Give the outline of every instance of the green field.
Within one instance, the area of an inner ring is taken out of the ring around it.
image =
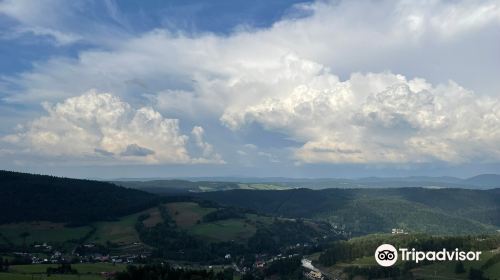
[[[477,269],[481,269],[481,266],[489,260],[494,254],[493,252],[489,252],[485,251],[487,252],[483,252],[479,261],[469,262],[464,262],[466,273],[458,274],[454,273],[455,267],[455,262],[442,262],[424,266],[413,271],[414,275],[418,278],[425,279],[436,279],[436,277],[442,279],[448,278],[461,279],[467,279],[469,269],[472,267]],[[488,268],[483,270],[485,276],[491,279],[500,279],[500,262],[497,262],[496,264]]]
[[[140,214],[150,214],[143,222],[146,227],[151,227],[163,222],[159,208],[155,207],[134,214],[122,217],[116,221],[97,222],[87,226],[67,228],[61,223],[41,222],[23,223],[0,225],[0,242],[11,242],[18,245],[24,244],[20,233],[27,232],[30,234],[26,239],[26,244],[41,243],[63,243],[72,239],[77,240],[85,236],[95,227],[95,232],[85,241],[91,243],[106,244],[110,242],[118,245],[122,248],[127,248],[131,246],[142,246],[138,233],[134,228]],[[238,241],[246,240],[254,234],[258,223],[272,223],[272,218],[247,213],[245,219],[232,219],[210,222],[202,222],[204,216],[216,210],[216,208],[205,208],[194,202],[176,202],[164,204],[169,214],[179,227],[200,238],[212,242],[233,240]]]
[[[240,189],[257,190],[286,190],[290,189],[290,187],[273,184],[266,184],[258,183],[246,184],[240,183],[238,185]]]
[[[152,227],[158,224],[163,222],[163,218],[161,217],[161,213],[159,208],[155,208],[149,212],[149,217],[143,221],[144,226],[147,227]]]
[[[96,228],[96,233],[90,237],[89,241],[104,244],[109,241],[121,245],[126,245],[136,243],[140,243],[139,235],[135,229],[135,225],[140,215],[149,214],[149,218],[144,221],[146,226],[153,226],[163,221],[161,218],[158,208],[154,207],[134,214],[122,217],[117,221],[93,223]]]
[[[102,272],[120,271],[124,271],[126,269],[126,265],[122,264],[116,264],[114,265],[110,263],[97,263],[89,264],[73,264],[72,267],[77,270],[79,274],[94,274]],[[10,266],[10,272],[20,274],[36,274],[45,273],[48,267],[57,267],[57,265],[51,264],[33,264],[31,265],[16,265]]]
[[[202,220],[203,216],[207,214],[216,210],[215,208],[205,208],[201,207],[198,203],[192,202],[177,202],[175,203],[170,203],[166,204],[167,208],[169,214],[179,227],[183,229],[187,229],[197,224],[197,222]]]
[[[243,241],[251,237],[256,231],[256,227],[242,219],[229,219],[207,223],[198,224],[188,229],[188,232],[193,235],[213,242],[224,241]]]
[[[70,280],[75,279],[94,280],[101,280],[104,278],[99,274],[102,272],[125,271],[127,265],[115,265],[108,263],[96,263],[94,264],[75,264],[71,266],[78,271],[78,275],[52,275],[49,277],[45,274],[48,267],[55,267],[58,265],[50,264],[20,265],[15,265],[10,267],[10,273],[0,273],[0,280],[31,280],[44,279]]]
[[[137,221],[137,219],[142,212],[120,218],[118,221],[110,222],[101,222],[95,223],[96,230],[95,234],[91,237],[89,241],[104,244],[109,241],[115,243],[122,245],[129,244],[136,242],[140,242],[139,237],[134,227],[134,226]]]
[[[44,274],[40,274],[36,275],[28,274],[5,273],[0,273],[0,280],[101,280],[105,279],[100,275],[92,274],[85,275],[87,274],[81,275],[54,275],[48,276]]]
[[[51,243],[56,242],[62,242],[74,239],[78,239],[83,237],[92,229],[90,226],[74,227],[65,227],[63,223],[41,222],[32,222],[28,223],[20,223],[0,225],[0,234],[5,238],[0,238],[0,243],[8,241],[18,245],[22,245],[24,241],[20,235],[25,232],[30,233],[26,238],[26,244],[49,242]]]
[[[105,244],[109,241],[121,245],[130,244],[140,242],[139,237],[134,227],[140,214],[150,213],[150,217],[144,221],[146,226],[153,226],[162,221],[158,208],[155,207],[144,211],[123,217],[116,221],[112,221],[98,222],[88,226],[74,227],[65,227],[64,223],[40,222],[20,223],[0,225],[0,244],[8,242],[18,245],[22,245],[24,241],[20,234],[26,232],[30,234],[26,237],[26,244],[41,243],[63,243],[72,240],[77,240],[88,234],[94,226],[96,230],[87,241],[96,243]]]
[[[192,235],[211,242],[230,241],[242,242],[254,235],[256,231],[256,227],[257,223],[263,223],[267,224],[272,222],[272,218],[250,214],[246,214],[246,218],[221,220],[212,222],[202,222],[204,216],[216,210],[215,208],[207,208],[201,207],[198,203],[190,202],[177,202],[166,204],[169,214],[180,228],[185,230]]]
[[[256,224],[259,223],[265,224],[268,225],[272,223],[275,218],[267,216],[263,216],[254,214],[246,214],[247,219]],[[276,218],[279,220],[292,220],[294,219],[280,218]]]
[[[352,264],[360,266],[372,266],[377,265],[377,264],[374,257],[372,256],[367,256],[365,257],[359,258],[355,260],[350,264]]]

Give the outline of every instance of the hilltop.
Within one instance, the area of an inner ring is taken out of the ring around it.
[[[159,200],[155,195],[143,191],[121,187],[110,183],[88,180],[73,179],[5,171],[0,171],[0,219],[0,223],[39,221],[47,221],[80,224],[102,220],[109,220],[140,211],[157,204]]]
[[[500,187],[500,175],[496,174],[482,174],[464,180],[465,183],[478,186],[489,187]]]

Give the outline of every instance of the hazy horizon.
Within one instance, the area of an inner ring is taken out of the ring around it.
[[[422,177],[423,178],[451,178],[463,180],[484,175],[496,175],[500,176],[500,173],[479,173],[468,176],[436,175],[415,174],[413,173],[396,175],[392,176],[388,174],[386,175],[380,175],[374,174],[367,176],[360,175],[358,176],[315,176],[311,177],[303,176],[253,176],[233,174],[231,175],[209,175],[199,176],[189,175],[181,176],[183,175],[147,176],[124,176],[120,177],[106,176],[101,177],[97,176],[70,176],[66,171],[59,174],[33,170],[23,170],[5,169],[5,171],[19,172],[24,173],[55,176],[80,179],[101,180],[107,180],[111,181],[115,180],[126,181],[142,180],[146,181],[151,180],[180,180],[201,181],[205,180],[209,181],[213,181],[248,182],[277,182],[281,181],[285,182],[287,179],[294,180],[340,180],[344,179],[349,180],[354,180],[374,178],[383,179],[405,179]]]

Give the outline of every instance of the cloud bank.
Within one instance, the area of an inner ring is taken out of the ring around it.
[[[294,155],[297,160],[308,163],[326,162],[333,163],[395,163],[440,161],[458,163],[477,160],[482,161],[487,160],[492,161],[500,159],[500,148],[497,144],[500,140],[500,102],[499,98],[480,97],[452,82],[434,86],[421,79],[408,80],[405,76],[385,73],[353,74],[347,81],[342,81],[323,67],[311,62],[289,57],[297,71],[297,64],[302,65],[297,73],[302,79],[298,81],[294,78],[279,82],[292,87],[289,92],[265,97],[249,105],[229,106],[221,117],[221,121],[234,130],[255,122],[270,131],[278,131],[303,144],[300,148],[294,150]]]

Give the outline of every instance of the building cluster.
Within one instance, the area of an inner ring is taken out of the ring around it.
[[[304,276],[309,279],[314,280],[324,280],[325,278],[320,271],[317,271],[311,270],[309,271],[304,273]]]
[[[408,232],[403,229],[399,228],[392,228],[391,232],[393,235],[402,234],[408,234]]]
[[[95,250],[93,252],[79,253],[75,250],[70,253],[64,253],[58,249],[54,249],[54,246],[44,243],[42,244],[36,244],[32,245],[33,250],[29,252],[14,252],[13,254],[28,262],[35,264],[50,264],[65,263],[69,262],[74,263],[90,263],[103,262],[119,264],[123,263],[126,264],[138,263],[149,257],[150,253],[145,252],[140,254],[121,254],[113,255],[100,253]],[[96,247],[97,246],[93,244],[86,244],[82,246],[89,249]]]
[[[304,275],[307,279],[316,280],[324,280],[327,278],[313,265],[311,260],[304,258],[301,261],[302,266],[305,270]]]

